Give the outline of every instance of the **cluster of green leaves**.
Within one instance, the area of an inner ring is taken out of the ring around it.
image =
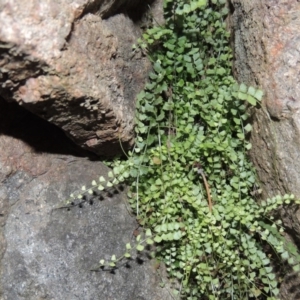
[[[165,24],[148,29],[140,42],[140,47],[146,49],[153,62],[153,71],[145,88],[138,96],[136,123],[136,143],[134,149],[128,153],[128,159],[114,161],[110,180],[105,183],[107,187],[126,181],[130,185],[129,200],[140,224],[147,229],[147,237],[142,242],[140,236],[135,250],[143,251],[143,243],[156,243],[156,256],[166,264],[170,277],[175,278],[181,287],[176,290],[180,297],[191,300],[204,299],[276,299],[279,292],[277,279],[272,267],[272,258],[275,253],[294,267],[295,271],[299,271],[299,257],[295,248],[287,247],[282,237],[283,229],[280,222],[272,220],[272,212],[282,205],[296,202],[293,196],[276,197],[258,204],[252,196],[256,179],[255,173],[246,153],[252,146],[246,138],[252,127],[248,121],[247,105],[256,105],[264,94],[258,89],[236,83],[232,75],[232,54],[229,44],[229,36],[224,20],[228,12],[224,0],[164,0]],[[102,190],[105,179],[101,178],[93,183],[94,188]],[[131,245],[127,243],[125,257],[130,258]],[[114,255],[108,265],[114,267],[118,260]],[[204,173],[209,186],[208,190],[198,168]],[[208,203],[209,195],[214,203],[211,212]],[[82,192],[92,193],[93,187]],[[271,251],[267,252],[266,244],[271,246]],[[101,260],[99,265],[104,266],[106,262]]]

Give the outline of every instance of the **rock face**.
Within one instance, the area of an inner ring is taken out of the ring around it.
[[[134,218],[129,215],[126,208],[123,194],[103,194],[103,198],[94,199],[93,205],[86,204],[81,208],[75,207],[70,211],[62,209],[52,210],[58,205],[73,191],[85,183],[108,173],[104,165],[73,145],[60,130],[20,108],[15,104],[9,104],[0,99],[0,225],[0,300],[37,300],[41,299],[52,300],[124,300],[152,300],[171,299],[169,292],[159,287],[160,280],[151,262],[143,256],[144,263],[140,264],[133,260],[128,268],[124,266],[113,272],[91,272],[90,269],[96,266],[101,258],[110,259],[112,254],[124,254],[125,244],[129,242],[134,243],[133,233],[137,226]]]
[[[152,0],[61,0],[55,1],[39,0],[19,1],[3,0],[0,4],[0,204],[0,299],[7,300],[76,300],[151,300],[172,299],[168,290],[158,287],[162,279],[158,274],[151,260],[145,255],[112,272],[92,272],[101,259],[110,259],[112,255],[122,255],[128,242],[134,245],[135,238],[133,234],[137,226],[135,219],[127,212],[124,193],[106,192],[85,203],[70,210],[56,208],[74,191],[102,175],[106,176],[108,170],[93,154],[85,152],[84,148],[100,155],[112,156],[120,152],[120,143],[127,149],[133,142],[133,128],[135,104],[135,97],[145,84],[150,63],[142,54],[132,50],[132,45],[141,34],[138,24],[143,13]],[[46,121],[61,127],[66,134],[82,148],[75,146],[61,130]],[[153,9],[161,15],[161,0]]]
[[[235,70],[238,80],[247,84],[261,87],[265,94],[261,108],[253,110],[253,129],[251,138],[252,146],[251,157],[257,169],[259,178],[262,185],[264,198],[279,194],[292,193],[300,198],[300,161],[299,157],[300,149],[300,27],[300,2],[293,0],[278,1],[274,0],[230,0],[233,14],[231,21],[234,34],[235,56]],[[300,236],[300,212],[297,208],[295,211],[282,211],[282,217],[289,230],[290,237],[299,246]],[[299,282],[294,277],[288,276],[281,287],[281,299],[291,300],[300,298]]]
[[[5,100],[17,102],[28,110],[63,129],[66,134],[77,144],[98,154],[112,156],[121,151],[120,142],[125,149],[133,144],[135,97],[144,86],[150,66],[149,60],[137,51],[133,51],[132,47],[141,33],[139,27],[127,15],[133,15],[135,20],[141,16],[147,5],[154,1],[104,0],[61,0],[55,1],[39,0],[21,1],[2,0],[0,4],[0,93]],[[112,15],[119,11],[124,13]],[[101,18],[112,16],[107,19]]]

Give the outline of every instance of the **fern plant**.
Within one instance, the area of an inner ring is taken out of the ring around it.
[[[127,160],[116,159],[112,164],[113,171],[109,173],[109,179],[101,177],[75,195],[71,195],[70,202],[99,190],[110,188],[124,181],[130,186],[129,202],[139,222],[145,229],[145,238],[138,236],[136,245],[126,244],[124,256],[118,258],[113,254],[111,261],[100,260],[99,266],[116,267],[120,259],[131,258],[132,247],[142,252],[145,244],[156,244],[155,256],[165,264],[169,275],[177,284],[173,292],[181,298],[190,300],[205,299],[215,300],[220,299],[276,299],[279,293],[277,277],[273,270],[272,260],[276,255],[299,271],[299,255],[295,248],[284,242],[281,221],[273,219],[272,212],[282,206],[300,202],[291,195],[278,196],[258,204],[253,195],[257,184],[254,170],[246,154],[252,146],[246,138],[252,130],[246,107],[258,105],[263,96],[262,90],[237,83],[232,76],[232,53],[229,43],[229,36],[224,20],[229,13],[224,0],[164,0],[165,24],[148,29],[144,34],[137,47],[147,51],[153,63],[153,69],[144,90],[138,96],[136,107],[136,142],[134,148],[127,153]]]

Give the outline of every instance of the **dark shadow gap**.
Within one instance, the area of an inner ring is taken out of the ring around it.
[[[121,13],[126,14],[130,18],[131,18],[134,23],[138,22],[142,19],[144,15],[155,1],[156,0],[129,0],[123,2],[123,5],[121,1],[115,1],[111,7],[107,10],[102,11],[101,16],[102,19],[107,19]],[[79,17],[80,19],[84,16],[89,13],[99,15],[103,4],[101,1],[94,1],[86,6]]]
[[[10,136],[23,141],[34,149],[38,153],[47,153],[71,155],[77,157],[87,157],[91,160],[99,160],[99,157],[92,153],[85,150],[78,146],[69,139],[61,129],[37,116],[15,103],[9,103],[0,96],[0,111],[1,115],[0,122],[0,134]]]
[[[156,1],[152,0],[144,0],[140,1],[136,0],[134,1],[130,1],[126,4],[121,7],[117,12],[118,13],[122,13],[128,16],[134,23],[138,23],[142,20],[146,13],[151,13],[151,5]]]

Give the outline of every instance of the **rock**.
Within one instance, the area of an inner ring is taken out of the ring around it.
[[[28,110],[61,128],[78,145],[99,155],[113,156],[122,152],[120,144],[126,149],[132,145],[134,140],[133,128],[134,124],[135,98],[144,86],[150,66],[149,60],[137,51],[133,51],[132,47],[141,33],[139,26],[130,17],[129,11],[134,11],[134,20],[143,17],[136,12],[143,12],[150,1],[129,1],[123,0],[107,1],[92,1],[84,0],[62,1],[30,0],[25,6],[23,1],[15,1],[3,0],[0,5],[0,94],[8,101],[17,102]],[[112,16],[108,20],[100,17]],[[119,11],[123,13],[110,16]]]
[[[132,260],[128,267],[122,266],[113,273],[103,271],[93,272],[89,270],[97,265],[101,258],[110,259],[112,254],[122,255],[127,242],[134,243],[133,233],[137,226],[134,218],[130,216],[126,208],[124,194],[103,194],[103,198],[95,198],[92,206],[88,202],[81,208],[75,207],[70,211],[63,209],[55,209],[72,192],[91,180],[107,174],[108,169],[93,156],[89,155],[69,141],[59,129],[24,110],[14,103],[9,104],[0,99],[0,228],[0,300],[36,300],[41,299],[62,300],[98,300],[151,300],[172,299],[168,291],[159,287],[160,280],[151,261],[142,255],[143,263]]]
[[[261,107],[252,110],[253,124],[253,130],[251,134],[251,140],[252,146],[251,157],[256,167],[263,191],[264,199],[278,194],[292,193],[300,198],[300,162],[299,158],[300,146],[300,66],[300,1],[288,0],[281,1],[271,0],[262,1],[256,0],[231,0],[231,6],[233,13],[231,22],[234,33],[235,57],[235,73],[239,81],[251,85],[261,87],[265,94]],[[300,214],[299,209],[282,211],[282,217],[292,240],[299,245],[300,235]],[[299,280],[296,276],[289,274],[281,286],[281,299],[300,299]]]

